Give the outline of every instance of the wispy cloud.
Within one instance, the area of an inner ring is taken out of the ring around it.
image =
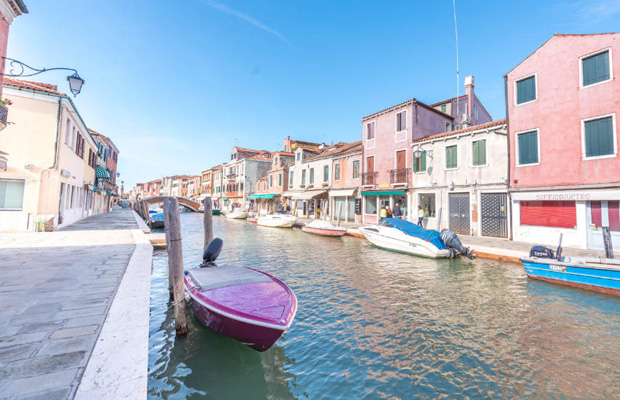
[[[292,43],[282,34],[278,31],[264,24],[253,17],[249,15],[234,9],[226,5],[213,0],[200,0],[205,4],[210,7],[219,11],[233,16],[246,22],[251,24],[260,29],[274,36],[286,43],[292,46]]]
[[[617,14],[620,10],[620,0],[579,0],[575,1],[570,4],[566,4],[564,0],[556,5],[558,9],[562,9],[573,21],[580,23],[586,23],[597,24]]]

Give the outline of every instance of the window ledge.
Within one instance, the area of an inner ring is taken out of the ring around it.
[[[474,168],[487,167],[489,166],[488,162],[487,164],[477,165],[472,165],[469,167]]]
[[[456,167],[448,168],[444,168],[445,171],[456,170],[458,170],[458,166]]]
[[[524,167],[535,166],[540,165],[540,162],[535,163],[521,164],[516,164],[515,167]]]
[[[517,107],[529,104],[534,102],[538,100],[538,98],[534,98],[536,99],[532,100],[522,103],[516,103],[516,101],[514,106]]]
[[[610,77],[609,79],[602,81],[594,83],[587,85],[580,84],[580,89],[583,89],[592,87],[607,83],[612,81],[613,79]]]
[[[604,159],[615,158],[617,157],[617,153],[612,153],[614,154],[610,154],[601,156],[592,156],[588,157],[584,155],[582,156],[582,160],[585,161],[595,160]]]

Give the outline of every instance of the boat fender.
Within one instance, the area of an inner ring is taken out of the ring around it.
[[[219,238],[214,238],[207,246],[203,254],[203,261],[200,265],[200,267],[208,267],[215,266],[215,261],[218,257],[221,252],[223,245],[223,240]]]

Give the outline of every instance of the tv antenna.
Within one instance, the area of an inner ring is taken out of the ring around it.
[[[453,0],[453,4],[454,24],[455,29],[456,51],[456,94],[457,92],[456,99],[456,112],[457,122],[458,124],[459,110],[459,88],[460,84],[459,79],[459,66],[458,43],[458,39],[457,20],[455,0]]]

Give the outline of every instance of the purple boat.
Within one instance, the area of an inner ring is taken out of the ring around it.
[[[201,267],[185,271],[184,279],[186,295],[189,299],[192,310],[204,325],[219,333],[233,338],[259,351],[264,351],[270,348],[292,324],[297,310],[297,302],[295,294],[286,284],[267,273],[250,268],[239,266],[215,265],[214,261],[220,253],[222,245],[221,239],[215,238],[205,250]]]

